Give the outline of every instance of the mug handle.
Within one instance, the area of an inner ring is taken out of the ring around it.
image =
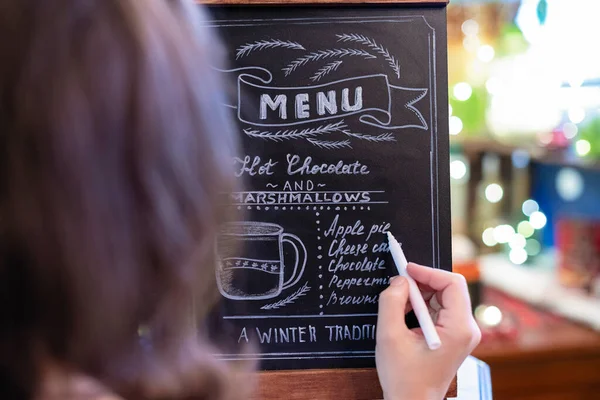
[[[292,276],[282,285],[282,291],[293,286],[299,281],[304,271],[306,265],[307,257],[307,253],[306,248],[301,240],[296,236],[291,234],[283,233],[282,236],[282,243],[287,242],[293,246],[296,254],[295,260],[294,270]]]

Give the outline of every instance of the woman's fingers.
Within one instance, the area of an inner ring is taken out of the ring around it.
[[[409,263],[407,270],[410,276],[416,281],[423,285],[431,288],[436,294],[436,308],[440,309],[442,308],[449,311],[451,318],[457,325],[471,318],[471,305],[466,282],[463,276],[446,271],[418,265],[413,263]]]
[[[379,297],[379,306],[377,326],[377,341],[397,340],[399,336],[404,335],[409,331],[403,315],[399,313],[399,310],[405,309],[408,303],[408,283],[405,277],[396,277],[391,283],[389,287],[382,292]]]

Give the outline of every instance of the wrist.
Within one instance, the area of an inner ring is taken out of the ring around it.
[[[445,393],[440,394],[438,390],[431,388],[421,388],[423,389],[404,390],[399,393],[389,394],[384,393],[384,400],[445,400]]]

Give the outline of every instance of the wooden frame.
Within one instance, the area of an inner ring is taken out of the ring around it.
[[[280,400],[282,392],[286,394],[286,400],[329,399],[342,399],[346,400],[361,399],[383,399],[383,395],[375,369],[334,369],[328,370],[283,371],[265,372],[260,373],[258,390],[253,399],[258,400]],[[447,397],[457,397],[457,382],[456,377],[452,382],[447,393]]]
[[[278,400],[282,398],[284,392],[287,400],[325,399],[342,399],[346,400],[363,399],[383,399],[383,395],[375,369],[329,369],[325,370],[264,371],[259,374],[259,387],[253,398],[257,400]],[[447,5],[450,0],[304,0],[196,0],[197,3],[208,5],[313,5],[337,5],[341,6],[351,4],[391,4],[414,5],[436,5],[442,7]],[[457,397],[457,382],[456,377],[452,382],[447,393],[447,397]]]

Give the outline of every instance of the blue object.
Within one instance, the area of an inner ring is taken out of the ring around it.
[[[542,242],[544,246],[554,246],[555,231],[555,223],[562,217],[594,219],[600,220],[600,171],[580,168],[576,168],[580,173],[584,182],[584,190],[580,197],[573,201],[566,201],[559,195],[556,185],[556,176],[565,166],[549,165],[534,163],[532,165],[532,198],[538,202],[540,209],[548,218],[548,222],[546,226],[543,230]]]

